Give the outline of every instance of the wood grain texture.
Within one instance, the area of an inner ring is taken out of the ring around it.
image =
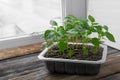
[[[120,80],[120,73],[115,73],[117,74],[111,75],[110,76],[100,79],[101,80]]]
[[[40,51],[41,45],[41,43],[36,43],[38,44],[33,44],[25,46],[15,47],[17,48],[12,48],[8,49],[0,50],[0,60],[10,58],[24,55],[34,53]]]
[[[120,80],[120,51],[118,50],[112,49],[114,48],[109,48],[107,59],[105,63],[103,65],[102,63],[101,69],[99,74],[94,76],[89,76],[75,75],[59,74],[50,74],[45,67],[45,66],[44,62],[38,60],[37,55],[38,57],[39,53],[36,53],[23,56],[10,59],[2,60],[0,62],[0,80]]]

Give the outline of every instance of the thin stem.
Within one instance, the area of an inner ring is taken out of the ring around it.
[[[50,48],[50,54],[52,54],[52,48]]]
[[[64,39],[68,42],[69,42],[69,40],[68,38]],[[69,43],[67,45],[67,50],[68,48]]]
[[[76,49],[78,49],[78,37],[76,37]]]
[[[72,46],[74,51],[74,37],[72,38],[73,42],[73,45]]]

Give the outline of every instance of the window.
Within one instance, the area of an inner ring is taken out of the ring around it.
[[[39,36],[31,36],[31,33],[36,32],[42,32],[48,28],[50,28],[49,21],[49,20],[54,19],[60,22],[62,17],[62,11],[61,4],[61,0],[0,0],[0,49],[9,48],[24,45],[40,42],[40,40],[42,41]]]
[[[36,32],[43,32],[45,29],[50,28],[49,21],[50,19],[54,19],[60,23],[61,23],[61,19],[65,17],[65,15],[72,14],[76,15],[78,17],[85,17],[86,15],[86,0],[0,0],[0,49],[8,48],[25,45],[37,43],[41,41],[43,41],[41,37],[40,39],[40,36],[36,34],[35,35],[31,35],[31,33]],[[4,26],[6,27],[3,27]]]
[[[0,15],[1,17],[0,22],[2,26],[7,25],[7,26],[12,24],[12,26],[16,26],[25,33],[39,32],[43,31],[47,28],[49,28],[49,23],[48,23],[50,19],[56,19],[61,20],[62,10],[61,12],[60,0],[1,0],[0,3],[0,13],[1,11]],[[7,34],[7,31],[6,32]]]

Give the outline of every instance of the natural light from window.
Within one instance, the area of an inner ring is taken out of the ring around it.
[[[62,12],[61,7],[61,3],[60,1],[62,0],[0,0],[0,38],[10,37],[13,36],[27,34],[34,32],[40,32],[45,30],[50,27],[49,22],[49,20],[54,19],[58,21],[62,20],[61,19]]]
[[[120,15],[119,17],[120,13],[120,0],[89,0],[88,5],[88,14],[89,14],[93,15],[96,19],[96,21],[98,21],[100,23],[108,25],[110,32],[115,36],[116,42],[114,43],[107,41],[105,42],[109,45],[110,45],[115,48],[120,49],[120,34],[119,36],[120,30],[119,32],[120,28],[119,26],[120,24],[120,20],[119,22],[120,18]]]

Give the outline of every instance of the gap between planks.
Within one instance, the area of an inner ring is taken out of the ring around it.
[[[106,62],[103,64],[102,65],[100,71],[101,72],[97,75],[93,76],[87,76],[73,75],[59,74],[50,74],[47,72],[45,71],[47,70],[42,70],[44,71],[40,73],[39,74],[39,70],[33,73],[29,73],[29,74],[16,77],[9,79],[12,80],[33,80],[34,77],[34,80],[96,80],[101,79],[102,80],[102,78],[108,77],[115,74],[116,73],[120,73],[120,67],[119,69],[120,63],[120,56],[119,55],[120,53],[118,53],[112,56],[109,55],[107,58]],[[120,80],[120,77],[118,77],[119,78]],[[43,72],[44,74],[42,74]],[[35,75],[36,73],[36,77]],[[42,78],[41,76],[42,75]]]

